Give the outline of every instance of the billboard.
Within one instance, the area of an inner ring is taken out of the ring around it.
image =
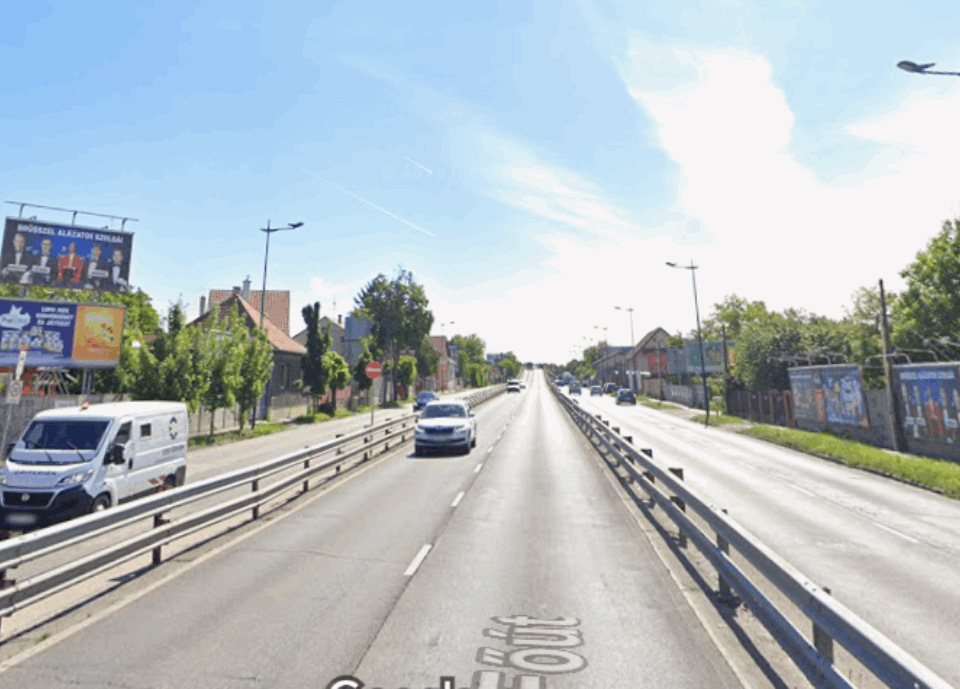
[[[130,292],[129,275],[133,233],[7,217],[0,256],[0,282],[27,285],[120,292]]]
[[[654,376],[667,375],[669,371],[669,357],[668,353],[663,353],[659,354],[647,354],[648,371]]]
[[[958,418],[960,414],[960,371],[957,364],[912,364],[893,366],[893,380],[903,418],[903,430],[908,439],[951,445],[956,445],[958,441]]]
[[[799,420],[803,420],[869,428],[869,421],[865,397],[862,387],[861,371],[859,365],[835,365],[793,368],[788,369],[794,406],[794,415]]]
[[[703,348],[705,363],[705,369],[707,373],[724,373],[723,354],[723,341],[703,341]],[[687,370],[693,373],[701,372],[700,346],[698,342],[684,342],[684,358]],[[735,343],[728,340],[727,345],[728,362],[732,363],[733,359],[732,355]]]
[[[26,367],[109,368],[117,366],[120,359],[124,309],[122,305],[81,304],[61,302],[0,299],[0,366],[15,367],[22,347],[27,347]]]

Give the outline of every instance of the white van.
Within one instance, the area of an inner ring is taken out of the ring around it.
[[[189,424],[186,405],[182,403],[141,401],[102,404],[47,410],[37,414],[19,439],[10,448],[5,463],[0,469],[0,529],[25,530],[105,509],[126,500],[167,487],[184,485]]]

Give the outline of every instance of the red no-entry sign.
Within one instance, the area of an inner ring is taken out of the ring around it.
[[[382,368],[380,362],[370,362],[365,368],[365,372],[368,378],[372,379],[376,379],[380,376],[382,372]]]

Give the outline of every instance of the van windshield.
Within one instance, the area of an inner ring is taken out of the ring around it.
[[[97,448],[109,424],[107,420],[99,421],[89,420],[77,421],[55,420],[32,421],[23,438],[27,450],[93,450]]]

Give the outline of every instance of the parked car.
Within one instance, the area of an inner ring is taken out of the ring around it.
[[[88,513],[101,511],[131,499],[165,488],[181,486],[185,480],[189,424],[186,404],[177,402],[131,401],[45,410],[36,415],[21,436],[8,449],[6,460],[0,471],[0,520],[5,528],[26,531]]]
[[[571,382],[568,389],[568,394],[581,394],[581,385],[576,382]]]
[[[626,388],[622,388],[617,391],[616,402],[617,405],[622,404],[636,404],[636,396],[632,390]]]
[[[414,411],[418,411],[426,406],[430,402],[439,399],[438,395],[434,392],[430,391],[425,391],[420,393],[417,397],[413,407]]]
[[[591,396],[602,396],[603,392],[600,386],[599,385],[595,385],[590,388],[590,392]]]
[[[461,450],[465,453],[469,453],[471,447],[476,447],[477,437],[477,426],[475,415],[464,401],[438,401],[429,402],[421,413],[415,428],[414,445],[414,454],[419,456],[430,450]]]

